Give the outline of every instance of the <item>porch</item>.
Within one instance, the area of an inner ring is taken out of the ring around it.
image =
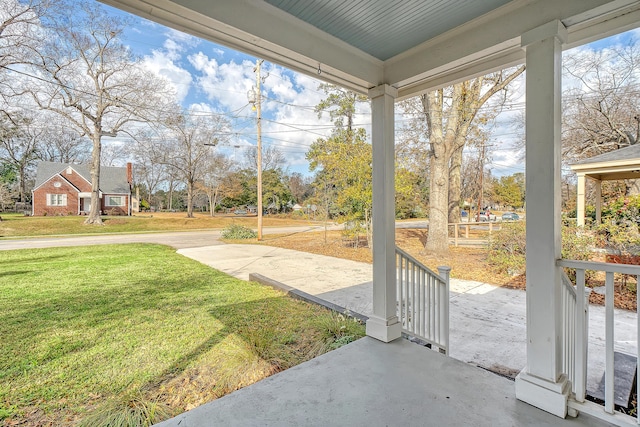
[[[316,1],[312,3],[269,0],[198,2],[183,0],[101,0],[109,4],[298,71],[369,96],[371,100],[371,122],[373,213],[373,270],[372,313],[367,323],[367,335],[390,344],[388,350],[370,338],[213,403],[215,414],[207,413],[209,406],[192,412],[211,425],[215,416],[229,415],[218,424],[239,423],[278,424],[363,424],[367,419],[375,424],[500,425],[559,425],[576,421],[561,421],[567,414],[571,386],[566,374],[582,379],[582,366],[574,351],[585,331],[580,297],[563,287],[560,265],[561,190],[561,50],[640,26],[640,2],[633,0],[500,0],[477,2],[408,2],[384,0],[353,2]],[[395,132],[395,102],[495,70],[521,63],[526,63],[526,159],[527,233],[526,367],[513,383],[504,382],[494,390],[490,384],[496,379],[482,376],[481,371],[421,350],[419,358],[403,353],[407,343],[397,341],[407,324],[422,331],[440,331],[431,338],[448,351],[448,316],[440,317],[448,300],[440,290],[403,293],[425,282],[422,275],[407,274],[397,282],[394,226]],[[435,308],[433,317],[417,315],[407,308],[431,299]],[[561,418],[554,418],[521,402],[528,402]],[[241,419],[247,410],[261,417]],[[438,324],[422,323],[425,319],[438,319]],[[607,334],[608,351],[614,335]],[[276,397],[280,407],[270,407]]]
[[[402,339],[386,344],[367,336],[355,342],[333,351],[159,424],[159,427],[179,426],[184,427],[208,425],[241,426],[267,425],[288,426],[317,426],[340,425],[363,426],[405,425],[438,426],[610,426],[583,413],[577,418],[561,419],[516,399],[513,381]]]

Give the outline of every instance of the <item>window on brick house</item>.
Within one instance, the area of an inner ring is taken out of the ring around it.
[[[65,194],[47,194],[47,206],[66,206],[67,204],[67,195]]]
[[[115,207],[125,206],[124,205],[124,197],[122,196],[107,196],[106,199],[106,206]]]

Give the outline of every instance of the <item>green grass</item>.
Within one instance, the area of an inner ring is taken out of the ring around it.
[[[133,216],[104,216],[104,226],[88,225],[84,224],[86,217],[78,216],[50,216],[30,217],[19,214],[9,213],[2,213],[0,224],[0,239],[9,238],[60,235],[149,232],[209,229],[221,229],[231,224],[256,227],[257,221],[255,217],[221,216],[212,217],[208,214],[195,214],[195,218],[186,218],[186,213],[164,213],[144,214]],[[309,220],[297,220],[269,216],[264,218],[264,226],[309,225]]]
[[[117,407],[134,407],[130,402],[146,402],[152,413],[158,404],[175,414],[311,358],[334,347],[364,335],[363,326],[317,307],[285,297],[281,293],[255,283],[241,281],[179,255],[164,245],[122,245],[10,251],[0,253],[0,421],[19,421],[34,426],[43,420],[57,424],[66,424]]]

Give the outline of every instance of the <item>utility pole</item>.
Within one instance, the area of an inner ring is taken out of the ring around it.
[[[479,182],[480,186],[478,203],[477,210],[477,222],[480,222],[480,213],[482,209],[483,197],[483,189],[484,171],[485,149],[485,144],[484,141],[481,148],[480,159],[480,171]]]
[[[258,59],[255,66],[254,71],[256,74],[256,84],[255,105],[257,116],[257,156],[256,154],[257,162],[257,211],[258,217],[257,238],[260,242],[262,239],[263,216],[262,199],[262,163],[261,140],[261,79],[260,72],[263,61],[262,59]]]

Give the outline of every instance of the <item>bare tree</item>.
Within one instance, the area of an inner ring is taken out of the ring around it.
[[[215,209],[219,200],[224,192],[224,180],[234,168],[235,165],[233,161],[220,153],[213,152],[207,159],[203,176],[203,190],[207,195],[209,203],[209,207],[211,216],[215,216]]]
[[[161,162],[161,156],[156,153],[152,136],[147,133],[141,133],[136,136],[135,141],[129,148],[129,156],[132,157],[136,180],[138,183],[143,184],[147,191],[146,199],[152,205],[154,205],[154,195],[159,188],[160,184],[167,181],[167,166]]]
[[[189,112],[174,113],[164,124],[165,128],[161,131],[160,140],[154,148],[158,161],[172,169],[187,187],[187,217],[193,217],[193,200],[196,182],[202,179],[205,172],[208,159],[211,154],[211,146],[227,141],[229,133],[229,125],[225,118],[219,115],[201,116],[195,115]]]
[[[282,169],[286,163],[286,159],[283,153],[277,147],[270,145],[262,147],[262,171]],[[257,150],[252,145],[245,150],[245,156],[247,165],[252,169],[255,169],[257,165]]]
[[[0,4],[0,84],[6,84],[5,79],[11,65],[27,63],[43,42],[43,33],[41,29],[41,18],[47,14],[57,11],[56,7],[60,2],[56,0],[30,0],[26,1],[14,0],[3,0]]]
[[[7,115],[0,120],[0,160],[4,163],[9,164],[18,172],[18,197],[20,202],[25,202],[26,190],[27,172],[37,158],[38,143],[43,132],[43,128],[36,123],[34,118],[22,115],[14,114],[10,120]]]
[[[456,84],[451,87],[433,91],[401,104],[403,109],[414,113],[415,119],[424,121],[422,125],[429,145],[430,190],[429,195],[429,232],[426,245],[426,249],[438,252],[448,251],[448,231],[450,187],[450,170],[452,163],[461,162],[461,152],[467,141],[470,129],[477,124],[475,120],[481,107],[494,95],[503,89],[525,70],[523,65],[517,69],[495,73]],[[461,169],[457,166],[458,174]]]
[[[123,19],[107,15],[103,9],[95,4],[82,3],[75,7],[73,14],[62,14],[51,19],[47,42],[42,48],[38,59],[34,64],[39,77],[28,82],[22,89],[22,93],[30,94],[40,108],[57,113],[84,136],[92,140],[92,151],[90,172],[92,184],[90,213],[84,223],[101,225],[99,185],[102,136],[114,136],[119,132],[125,132],[137,122],[144,122],[156,117],[172,94],[165,83],[154,74],[143,69],[140,62],[119,40],[127,22]]]
[[[638,94],[639,77],[637,71],[640,64],[640,46],[635,43],[623,46],[617,45],[598,50],[584,48],[565,55],[563,59],[563,65],[566,81],[574,83],[563,94],[564,105],[563,112],[563,154],[566,160],[575,161],[634,144],[640,136],[640,98]]]
[[[58,117],[46,117],[48,124],[44,125],[44,132],[41,136],[41,142],[38,149],[38,159],[45,161],[68,163],[83,163],[87,161],[90,155],[91,149],[91,143],[86,137],[82,137],[75,131],[66,127]]]

